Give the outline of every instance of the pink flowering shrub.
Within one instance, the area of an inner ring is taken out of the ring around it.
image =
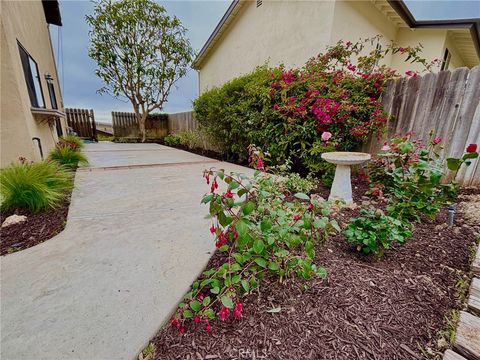
[[[326,203],[310,199],[306,194],[300,193],[295,194],[296,201],[289,201],[284,194],[285,188],[280,179],[257,170],[252,179],[240,174],[227,174],[222,170],[206,170],[203,176],[211,191],[203,198],[202,203],[208,206],[212,222],[210,229],[216,247],[221,254],[221,263],[204,271],[201,277],[195,281],[171,321],[172,326],[176,327],[182,333],[189,327],[211,332],[214,318],[223,321],[241,319],[244,310],[243,295],[256,291],[262,285],[262,281],[266,276],[283,282],[293,275],[307,279],[313,276],[326,277],[326,269],[315,263],[315,243],[322,241],[333,231],[339,231],[339,225],[335,221],[329,219],[329,209]],[[220,187],[218,182],[223,182],[224,186]]]
[[[291,159],[292,170],[301,173],[323,173],[331,166],[321,160],[320,154],[327,151],[356,149],[371,136],[382,132],[389,117],[382,109],[381,98],[388,80],[405,75],[380,64],[388,52],[399,53],[409,62],[422,63],[427,70],[433,66],[420,57],[421,47],[399,47],[394,44],[368,52],[368,47],[372,47],[380,39],[376,37],[354,43],[350,42],[340,42],[310,60],[301,68],[288,69],[283,66],[274,68],[260,67],[250,74],[235,79],[222,86],[203,93],[194,103],[195,116],[201,125],[222,144],[230,159],[246,161],[248,144],[255,144],[270,154],[272,165],[282,164]]]

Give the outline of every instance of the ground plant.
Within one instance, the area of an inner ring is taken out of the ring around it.
[[[170,134],[166,136],[165,135],[164,141],[165,145],[170,146],[177,146],[181,144],[180,137],[176,134]]]
[[[454,179],[456,174],[462,165],[469,166],[472,160],[479,156],[473,143],[466,149],[466,153],[459,159],[450,158],[445,161],[439,156],[443,148],[442,139],[435,137],[433,131],[425,145],[421,141],[412,139],[412,134],[394,138],[383,147],[378,159],[370,167],[370,177],[375,186],[392,198],[387,210],[391,216],[404,220],[412,220],[421,221],[421,214],[431,218],[436,216],[440,208],[450,203],[455,199],[458,189],[458,185]],[[451,181],[441,181],[448,173],[448,169],[455,171]]]
[[[197,130],[183,130],[177,134],[178,139],[180,144],[191,150],[201,146],[201,133]]]
[[[0,170],[0,183],[1,205],[2,210],[25,209],[33,212],[37,212],[49,208],[53,208],[59,205],[67,195],[73,185],[72,174],[58,163],[51,161],[46,161],[33,163],[24,161],[13,163],[5,168]]]
[[[345,231],[345,235],[348,242],[355,245],[357,250],[367,254],[371,253],[382,256],[384,251],[390,249],[395,243],[404,244],[407,238],[412,237],[411,226],[408,222],[402,221],[387,215],[380,209],[369,208],[361,210],[361,217],[350,219],[349,223]]]
[[[75,170],[80,165],[85,165],[89,163],[85,155],[78,149],[76,150],[69,146],[59,144],[49,153],[49,159],[58,163],[66,168],[71,170]]]
[[[210,231],[214,237],[217,250],[224,254],[225,261],[220,266],[211,268],[202,273],[202,277],[192,285],[192,289],[181,304],[171,323],[183,333],[190,320],[197,324],[202,324],[208,333],[212,328],[209,320],[218,317],[224,321],[232,314],[235,319],[241,318],[243,309],[242,295],[254,291],[259,288],[266,277],[272,277],[282,283],[292,276],[308,279],[312,276],[326,277],[326,269],[313,261],[315,255],[314,244],[325,240],[332,232],[340,230],[338,224],[329,218],[330,213],[328,203],[309,200],[309,196],[303,193],[295,194],[295,201],[287,201],[283,190],[284,184],[277,178],[257,169],[253,178],[240,174],[227,174],[222,170],[216,171],[210,170],[204,172],[204,177],[210,188],[210,193],[204,196],[202,202],[208,206],[212,223]],[[220,190],[219,182],[223,182],[222,188],[227,190]]]

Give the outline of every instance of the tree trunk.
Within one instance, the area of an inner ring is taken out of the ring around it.
[[[146,119],[148,114],[137,114],[137,117],[139,126],[139,130],[141,138],[141,143],[145,142],[146,138],[146,132],[145,125]]]

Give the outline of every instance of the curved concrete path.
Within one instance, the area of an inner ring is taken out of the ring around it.
[[[91,165],[77,172],[67,225],[64,231],[54,238],[34,247],[1,258],[1,359],[63,359],[101,360],[106,359],[134,359],[176,308],[177,303],[206,264],[214,248],[208,229],[209,221],[204,218],[208,210],[200,204],[201,197],[208,189],[202,178],[203,169],[213,167],[248,173],[248,169],[155,144],[124,144],[101,143],[87,145],[86,151]]]

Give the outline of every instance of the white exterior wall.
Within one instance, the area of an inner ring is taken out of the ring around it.
[[[390,41],[395,39],[397,34],[397,28],[374,6],[372,2],[366,1],[336,1],[335,4],[333,24],[331,34],[330,44],[334,44],[340,40],[355,42],[361,38],[365,39],[380,35],[382,36],[381,43],[384,48]],[[391,54],[388,54],[382,62],[387,65],[391,63]]]
[[[202,65],[199,75],[200,92],[221,84],[233,78],[251,71],[257,66],[268,62],[272,67],[284,63],[287,67],[302,66],[308,59],[322,51],[330,40],[333,17],[333,10],[335,3],[331,1],[312,2],[308,1],[269,1],[263,0],[263,4],[256,8],[256,2],[249,1],[240,12],[216,47]]]
[[[45,106],[48,110],[52,108],[46,81],[44,74],[48,73],[53,76],[56,97],[59,110],[63,112],[63,102],[58,80],[48,26],[45,17],[42,2],[38,0],[33,1],[4,1],[1,5],[1,20],[0,27],[1,49],[1,124],[0,128],[1,140],[1,155],[0,166],[3,167],[16,160],[20,157],[24,157],[30,160],[40,160],[40,153],[37,144],[32,141],[33,136],[40,138],[45,157],[53,147],[58,139],[55,127],[34,118],[31,111],[31,106],[17,42],[21,44],[37,63]],[[64,134],[66,129],[66,121],[62,119]]]
[[[452,54],[449,68],[465,66],[454,43],[447,37],[448,29],[413,29],[395,26],[371,1],[347,1],[343,0],[319,1],[263,0],[263,4],[257,8],[255,1],[248,1],[240,11],[202,63],[199,72],[199,89],[201,93],[208,89],[222,84],[238,76],[252,71],[255,67],[267,63],[274,66],[284,63],[287,67],[301,67],[310,58],[325,50],[326,46],[341,40],[354,42],[360,39],[370,38],[376,35],[383,35],[381,42],[385,46],[392,40],[401,46],[416,46],[419,42],[424,46],[421,56],[428,61],[438,58],[442,59],[446,46]],[[382,62],[403,74],[408,70],[425,71],[423,65],[405,62],[406,54],[393,54],[389,53]]]
[[[445,29],[419,29],[401,28],[398,32],[396,41],[401,46],[415,46],[420,43],[423,47],[422,52],[420,56],[428,61],[431,61],[438,58],[442,59],[447,30]],[[398,53],[393,56],[391,67],[399,71],[399,73],[403,75],[408,70],[418,71],[422,72],[424,69],[423,65],[416,63],[405,62],[407,55]]]

